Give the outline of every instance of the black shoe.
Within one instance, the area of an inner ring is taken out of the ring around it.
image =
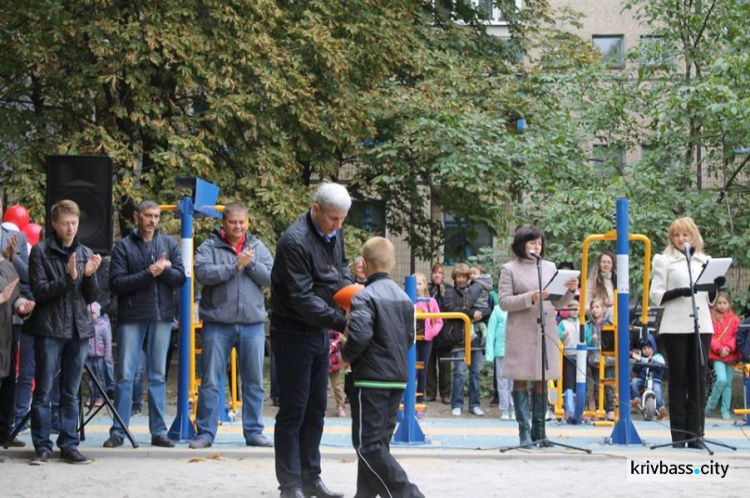
[[[7,437],[0,438],[0,445],[4,448],[14,447],[18,448],[25,447],[26,443],[17,438],[13,438],[12,441],[9,436],[5,436]]]
[[[489,406],[491,407],[495,407],[499,406],[499,398],[497,397],[495,397],[490,401]]]
[[[68,450],[69,451],[62,450],[60,456],[61,460],[67,463],[74,464],[90,464],[91,460],[87,458],[87,457],[80,453],[78,449]]]
[[[673,448],[682,449],[680,448],[685,448],[686,444],[684,441],[680,441],[678,442],[673,442],[672,445]]]
[[[308,498],[312,497],[321,498],[344,498],[344,494],[340,493],[336,493],[329,490],[324,484],[321,479],[314,483],[304,486],[303,489],[304,496]]]
[[[140,406],[133,406],[131,409],[131,417],[134,416],[140,415],[142,411],[142,407]]]
[[[432,402],[436,401],[436,396],[432,395],[434,396],[428,396],[425,398],[425,402]]]
[[[36,452],[35,456],[29,461],[29,465],[36,466],[40,466],[48,463],[51,453],[44,449],[43,449]]]
[[[293,489],[285,490],[281,491],[280,496],[280,498],[305,498],[305,494],[303,492],[301,488],[291,488]]]
[[[114,448],[119,447],[123,445],[123,438],[117,435],[111,435],[103,444],[104,449],[105,448]]]
[[[173,448],[175,446],[175,442],[170,439],[166,434],[160,434],[151,438],[151,445],[154,446],[169,448]]]

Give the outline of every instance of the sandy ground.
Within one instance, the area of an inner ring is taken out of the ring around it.
[[[599,493],[611,497],[642,495],[644,486],[658,486],[655,496],[746,496],[746,479],[750,474],[750,457],[721,459],[731,465],[733,474],[720,481],[699,481],[689,475],[679,482],[657,483],[631,482],[626,479],[628,464],[625,458],[606,455],[582,456],[556,451],[536,451],[511,455],[489,455],[483,458],[445,455],[439,457],[407,456],[399,459],[411,478],[428,497],[464,497],[479,494],[483,497],[518,496],[555,496],[568,497],[592,496]],[[272,453],[265,452],[242,458],[222,457],[180,458],[158,457],[145,458],[119,457],[96,458],[92,465],[74,466],[55,460],[42,467],[28,466],[26,458],[8,458],[0,467],[1,494],[5,497],[140,497],[278,497],[274,475]],[[356,463],[353,454],[325,456],[323,463],[323,478],[330,488],[351,496],[355,495]],[[701,459],[704,455],[695,455],[693,459]]]

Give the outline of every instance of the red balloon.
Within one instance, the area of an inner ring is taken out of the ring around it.
[[[28,224],[30,219],[29,214],[25,207],[19,205],[15,205],[7,208],[4,217],[4,221],[14,223],[21,231]]]
[[[25,235],[29,244],[32,246],[36,245],[39,241],[43,227],[35,223],[29,223],[21,230]]]

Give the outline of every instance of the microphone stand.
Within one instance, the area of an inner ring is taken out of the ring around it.
[[[536,254],[532,254],[536,261],[539,295],[539,317],[536,319],[540,327],[541,339],[541,355],[542,363],[541,380],[543,397],[545,404],[547,404],[548,396],[546,377],[546,371],[549,366],[546,344],[546,330],[543,293],[542,272],[542,258]],[[529,443],[500,449],[501,453],[511,450],[537,446],[541,448],[556,446],[582,451],[591,454],[592,450],[561,443],[550,440],[546,435],[546,414],[549,408],[545,405],[541,421],[543,438],[539,440]]]
[[[700,337],[699,320],[695,296],[696,291],[694,287],[693,277],[691,264],[692,259],[688,245],[686,243],[685,253],[688,270],[693,323],[695,348],[697,349],[697,353],[693,366],[696,370],[698,379],[694,386],[694,396],[699,408],[698,418],[705,417],[700,390],[701,382],[705,380],[705,370],[707,366],[706,354]],[[737,448],[718,441],[705,439],[704,434],[705,418],[703,423],[698,423],[698,435],[688,431],[685,431],[694,437],[681,442],[688,444],[693,442],[695,448],[704,448],[711,456],[715,453],[707,446],[707,443],[724,447],[736,451]],[[649,449],[654,449],[673,445],[671,443],[659,445],[651,445]]]

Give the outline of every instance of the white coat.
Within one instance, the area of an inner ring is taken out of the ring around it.
[[[652,264],[652,277],[649,296],[654,305],[665,307],[659,331],[660,334],[681,334],[694,333],[694,325],[692,316],[692,305],[690,297],[678,297],[667,302],[662,305],[662,298],[666,291],[690,286],[689,274],[685,255],[677,250],[655,255]],[[695,298],[699,321],[699,331],[703,334],[713,334],[713,327],[711,317],[708,292],[697,292]],[[696,252],[691,258],[691,268],[694,282],[701,273],[703,264],[711,257],[701,252]]]

